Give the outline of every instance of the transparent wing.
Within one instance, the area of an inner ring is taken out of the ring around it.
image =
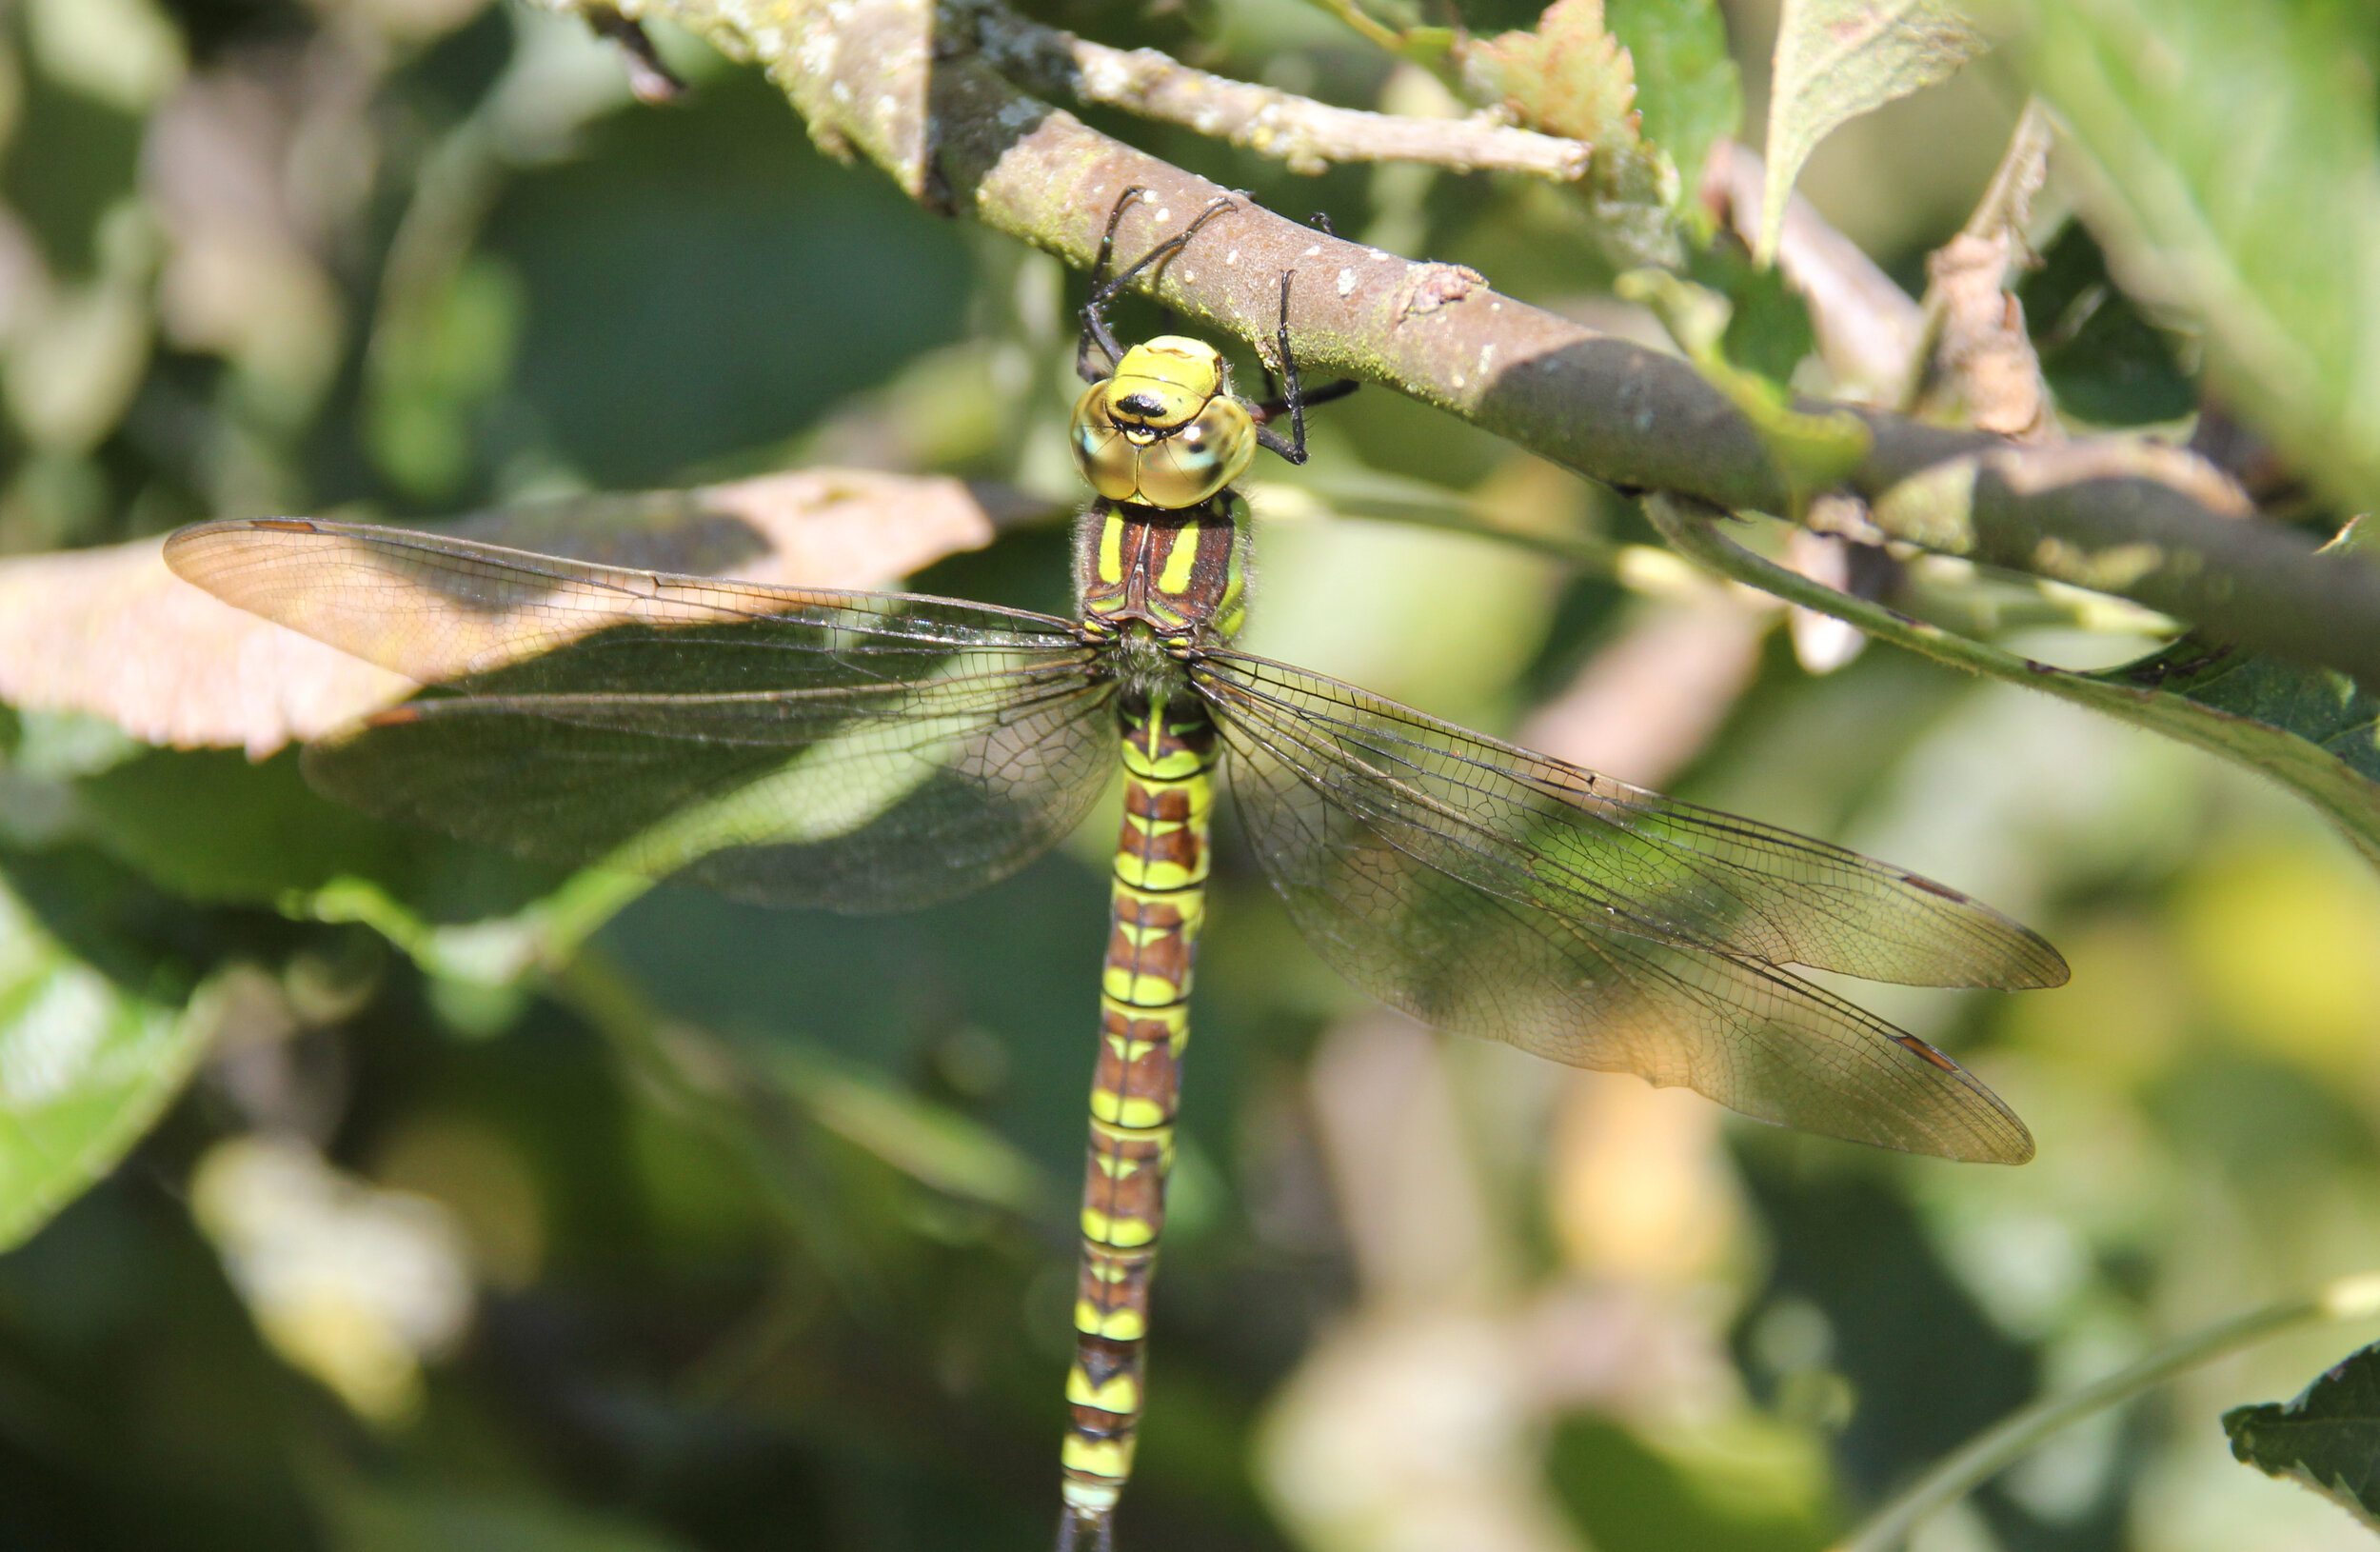
[[[1946,888],[1823,843],[1686,805],[1448,726],[1330,679],[1237,654],[1215,653],[1192,667],[1224,731],[1243,826],[1294,917],[1326,961],[1377,996],[1448,1029],[1506,1041],[1555,1060],[1684,1084],[1755,1118],[1890,1147],[1962,1159],[2021,1162],[2033,1148],[2022,1124],[1990,1092],[1931,1046],[1776,966],[1795,963],[1918,984],[2007,986],[2057,985],[2064,962],[2037,936]]]
[[[1114,766],[1108,687],[1090,674],[1091,654],[1067,621],[913,595],[814,591],[623,570],[423,534],[317,522],[211,524],[173,536],[167,556],[179,573],[239,606],[447,690],[377,715],[308,746],[304,768],[320,790],[368,811],[564,863],[597,863],[690,881],[763,903],[863,911],[903,908],[950,898],[1015,871],[1079,823]]]

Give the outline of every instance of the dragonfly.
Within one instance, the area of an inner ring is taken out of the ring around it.
[[[1279,397],[1242,398],[1214,347],[1172,334],[1122,348],[1106,318],[1115,296],[1235,207],[1227,195],[1112,278],[1107,268],[1134,189],[1111,212],[1081,332],[1071,448],[1095,495],[1076,530],[1074,619],[921,594],[820,590],[619,568],[415,531],[304,518],[210,522],[170,536],[170,567],[220,598],[433,686],[309,745],[302,769],[331,799],[536,858],[633,870],[773,905],[879,913],[949,900],[1016,872],[1074,829],[1119,773],[1124,789],[1097,1025],[1058,1545],[1110,1550],[1143,1406],[1150,1288],[1163,1220],[1220,774],[1226,777],[1250,850],[1312,948],[1359,988],[1428,1024],[1573,1065],[1684,1085],[1756,1120],[1919,1155],[2018,1164],[2035,1145],[2016,1114],[1947,1055],[1796,973],[1796,966],[1904,985],[2016,989],[2062,985],[2068,966],[2044,938],[1951,887],[1826,842],[1676,800],[1436,719],[1337,680],[1238,650],[1253,540],[1238,481],[1259,450],[1305,461],[1304,408],[1354,385],[1303,392],[1288,337],[1293,271],[1281,276]]]

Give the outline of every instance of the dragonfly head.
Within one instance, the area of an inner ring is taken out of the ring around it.
[[[1246,470],[1257,446],[1254,416],[1231,394],[1222,358],[1210,345],[1179,336],[1161,336],[1126,350],[1113,376],[1087,388],[1074,408],[1071,441],[1081,471],[1101,496],[1176,511],[1212,498]]]

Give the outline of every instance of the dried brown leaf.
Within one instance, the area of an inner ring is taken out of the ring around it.
[[[96,713],[149,743],[184,747],[238,746],[257,759],[409,694],[413,683],[220,602],[167,571],[154,540],[97,549],[0,560],[0,700],[20,707]],[[495,544],[605,564],[801,587],[878,588],[943,556],[988,543],[995,524],[965,486],[956,480],[831,469],[791,472],[683,491],[578,497],[489,510],[446,530]]]

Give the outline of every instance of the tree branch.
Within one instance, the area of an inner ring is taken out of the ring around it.
[[[1787,512],[1790,492],[1759,438],[1726,397],[1687,364],[1498,295],[1467,268],[1417,262],[1324,235],[1246,204],[1150,276],[1147,289],[1175,308],[1269,351],[1284,273],[1294,276],[1290,328],[1301,364],[1386,385],[1590,477],[1627,488],[1674,490],[1726,508]],[[2380,681],[2380,569],[2353,558],[2317,557],[2303,535],[2256,521],[2232,486],[2178,450],[2110,439],[2049,448],[2021,448],[1986,432],[1940,428],[1873,409],[1855,409],[1874,444],[1849,481],[1887,533],[1948,553],[2115,593],[2242,643]],[[1119,252],[1149,248],[1227,191],[1102,134],[1012,85],[972,46],[971,10],[938,19],[925,0],[838,0],[831,17],[825,0],[624,0],[629,17],[666,16],[768,68],[826,144],[856,143],[918,194],[1088,269],[1108,213],[1129,187],[1150,191],[1119,230]]]

